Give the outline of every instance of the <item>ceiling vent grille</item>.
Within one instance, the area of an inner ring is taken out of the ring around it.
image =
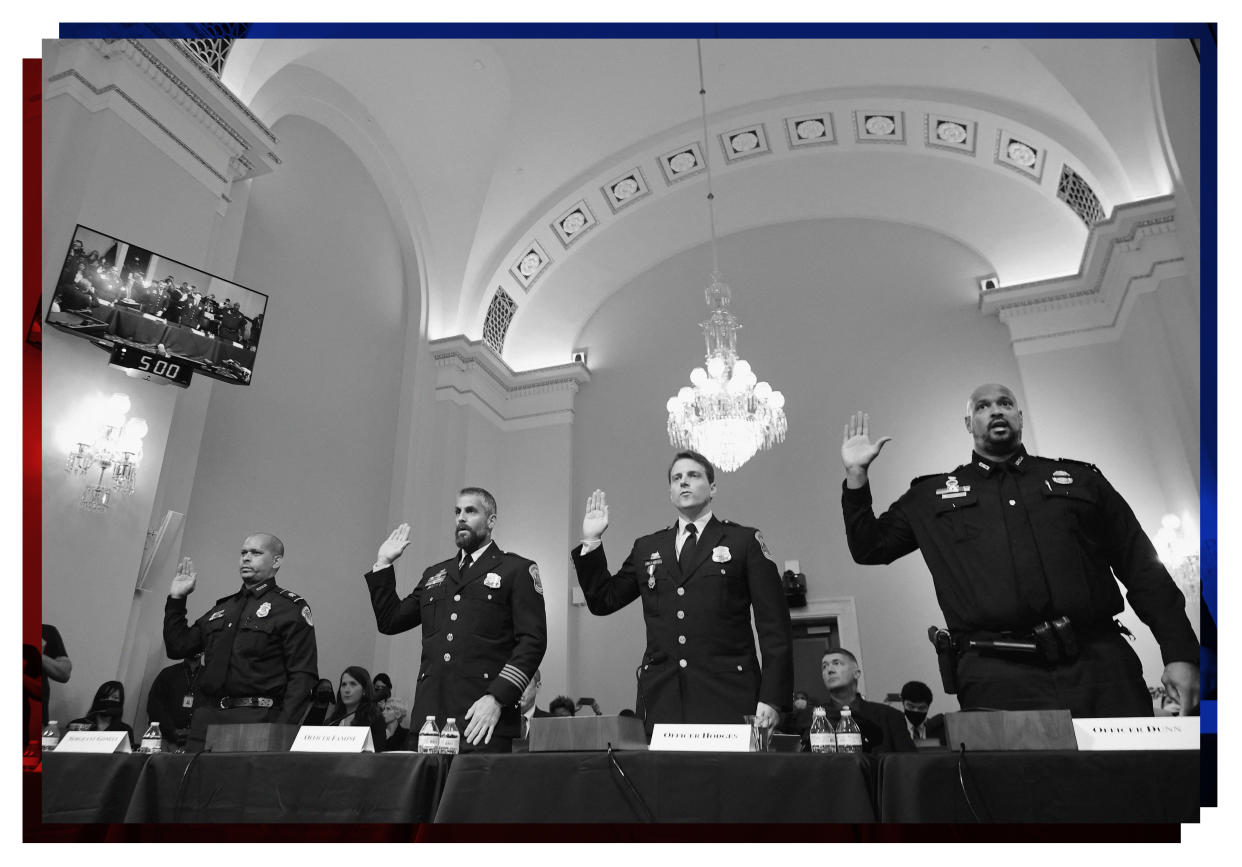
[[[515,302],[502,288],[498,288],[489,306],[483,329],[483,342],[498,354],[502,354],[504,341],[517,306]]]
[[[1057,196],[1069,206],[1083,221],[1088,228],[1092,228],[1098,224],[1105,221],[1106,217],[1098,198],[1087,182],[1067,165],[1064,164],[1058,186]]]

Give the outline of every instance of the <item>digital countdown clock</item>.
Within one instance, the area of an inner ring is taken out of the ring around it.
[[[190,383],[194,368],[192,362],[182,357],[161,355],[126,345],[118,344],[111,351],[109,365],[127,371],[132,371],[149,381],[159,381],[170,382],[184,388]]]

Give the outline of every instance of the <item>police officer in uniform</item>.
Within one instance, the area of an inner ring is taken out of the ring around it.
[[[745,715],[754,714],[761,725],[776,725],[789,705],[793,678],[790,616],[779,573],[758,530],[715,518],[709,505],[716,491],[714,468],[704,455],[685,450],[676,454],[668,472],[669,496],[679,515],[676,524],[638,539],[617,573],[610,574],[601,538],[609,523],[604,491],[596,490],[588,500],[583,526],[583,541],[570,552],[590,612],[606,616],[641,598],[648,642],[638,674],[638,705],[649,736],[655,723],[741,723]],[[751,621],[752,608],[763,661],[757,659]]]
[[[188,746],[192,752],[203,748],[207,725],[270,722],[299,724],[308,707],[317,678],[317,649],[311,609],[302,596],[276,586],[275,579],[285,552],[281,540],[269,534],[250,535],[241,547],[239,571],[243,586],[235,593],[220,599],[192,625],[187,625],[186,598],[194,589],[197,574],[189,557],[182,559],[166,604],[163,636],[168,657],[178,660],[205,651],[204,666],[197,683],[198,694]]]
[[[1187,712],[1199,703],[1198,643],[1184,611],[1184,600],[1128,505],[1094,466],[1076,461],[1030,456],[1021,443],[1023,416],[1011,389],[987,383],[972,393],[965,422],[975,442],[971,460],[949,473],[916,478],[907,492],[877,519],[873,512],[867,469],[890,437],[871,442],[867,415],[856,414],[845,428],[841,453],[846,473],[841,502],[851,556],[860,564],[887,564],[919,548],[927,562],[952,640],[948,659],[941,660],[947,688],[954,678],[961,707],[1004,709],[1069,708],[1075,717],[1152,715],[1153,709],[1138,659],[1120,633],[1125,630],[1112,618],[1124,608],[1116,580],[1125,586],[1130,604],[1158,641],[1165,666],[1162,681]]]
[[[495,498],[483,488],[469,487],[461,489],[455,505],[455,537],[459,554],[428,567],[411,594],[402,600],[396,594],[394,564],[409,544],[409,524],[400,524],[380,546],[373,569],[365,575],[379,632],[389,636],[422,626],[422,654],[410,722],[411,732],[416,732],[428,716],[434,716],[440,729],[448,717],[455,717],[463,751],[510,752],[513,740],[522,736],[519,700],[545,655],[547,636],[543,591],[537,565],[531,560],[500,550],[491,537],[498,513]]]

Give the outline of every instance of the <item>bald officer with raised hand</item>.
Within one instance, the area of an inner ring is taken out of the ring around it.
[[[375,564],[365,576],[379,632],[392,635],[422,626],[422,653],[411,719],[411,732],[416,732],[427,716],[435,716],[439,728],[452,716],[462,734],[463,751],[510,752],[513,739],[521,737],[520,698],[539,666],[546,649],[546,621],[542,586],[537,565],[532,560],[499,549],[491,537],[498,516],[495,498],[483,488],[467,487],[460,490],[454,510],[454,532],[458,554],[425,569],[413,592],[403,600],[396,595],[394,564],[410,544],[408,524],[400,524],[380,546]]]
[[[1077,717],[1148,716],[1154,712],[1138,658],[1121,634],[1125,629],[1112,618],[1124,609],[1117,581],[1126,587],[1129,604],[1156,637],[1165,665],[1162,681],[1187,713],[1199,703],[1198,643],[1184,610],[1184,599],[1125,500],[1091,463],[1033,456],[1022,445],[1023,415],[1012,389],[995,383],[978,386],[970,397],[964,422],[975,446],[969,461],[948,472],[915,478],[908,491],[877,519],[873,512],[868,470],[890,437],[871,438],[868,415],[858,412],[844,428],[841,454],[845,469],[842,504],[847,540],[856,563],[885,565],[917,549],[923,553],[954,644],[961,650],[952,668],[961,707],[1017,710],[1067,708]],[[1033,646],[1037,649],[1005,649],[1014,645]]]
[[[166,603],[163,636],[168,657],[181,660],[204,651],[204,665],[197,682],[197,696],[187,748],[193,751],[203,748],[207,725],[265,722],[300,723],[311,701],[311,692],[317,680],[317,651],[312,613],[308,603],[296,593],[277,587],[275,580],[285,555],[284,543],[273,534],[259,533],[247,537],[240,550],[239,569],[242,587],[236,592],[219,600],[191,626],[186,623],[187,596],[194,591],[197,575],[190,557],[182,558]]]
[[[641,597],[647,637],[638,679],[638,703],[649,735],[655,723],[741,723],[745,715],[754,714],[760,724],[777,725],[792,693],[792,642],[789,612],[777,569],[758,530],[715,518],[710,505],[716,492],[715,469],[705,457],[691,450],[677,453],[667,472],[669,497],[679,517],[673,525],[638,539],[617,573],[610,574],[601,539],[610,522],[604,491],[596,490],[588,500],[583,523],[583,541],[570,552],[590,612],[607,616]],[[763,661],[757,659],[751,621],[752,609]]]

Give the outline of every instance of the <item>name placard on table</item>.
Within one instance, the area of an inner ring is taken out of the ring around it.
[[[375,752],[370,729],[366,726],[302,726],[290,748],[290,752],[328,752],[332,753]]]
[[[751,748],[751,727],[744,724],[667,724],[657,723],[654,727],[649,750],[671,751],[749,752]]]
[[[1079,750],[1200,750],[1200,717],[1130,717],[1125,718],[1085,718],[1072,720]]]
[[[70,731],[65,734],[56,748],[56,752],[101,753],[131,753],[132,751],[128,735],[126,731]]]

